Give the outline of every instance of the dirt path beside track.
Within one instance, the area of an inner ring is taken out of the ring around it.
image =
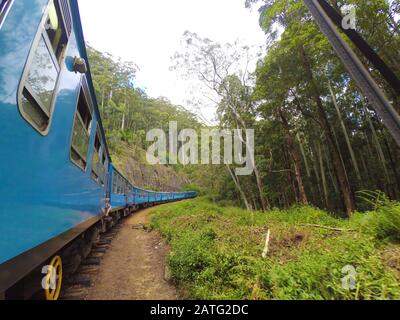
[[[85,300],[151,300],[149,299],[170,300],[177,299],[178,297],[175,287],[164,279],[165,271],[165,264],[168,248],[162,240],[159,234],[155,231],[149,232],[140,227],[148,222],[149,213],[153,208],[149,208],[136,213],[123,221],[122,226],[113,240],[111,246],[102,259],[100,270],[93,280],[93,286],[88,289]]]

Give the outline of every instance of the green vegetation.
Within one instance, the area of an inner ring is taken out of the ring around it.
[[[398,222],[400,218],[400,205],[395,203],[387,203],[371,213],[355,213],[349,221],[333,217],[325,212],[309,206],[299,206],[286,210],[275,209],[267,212],[251,212],[233,207],[220,207],[203,198],[193,200],[156,208],[153,212],[151,226],[160,231],[171,247],[168,261],[172,276],[187,297],[195,299],[400,299],[400,272],[394,268],[400,257],[400,249],[390,242],[393,238],[399,239],[400,233]],[[348,291],[342,287],[342,278],[346,276],[341,269],[349,264],[356,268],[356,288]],[[267,258],[261,258],[268,228],[271,234]]]
[[[146,141],[146,134],[150,129],[161,128],[168,134],[169,121],[177,121],[178,129],[191,128],[198,131],[206,125],[199,120],[208,106],[214,105],[216,112],[216,127],[223,129],[255,129],[254,170],[253,175],[236,177],[233,173],[236,165],[170,166],[175,170],[208,192],[212,200],[225,205],[231,204],[253,210],[267,210],[274,207],[288,208],[296,204],[308,204],[349,217],[355,211],[369,210],[355,195],[361,190],[379,190],[392,199],[400,200],[399,149],[377,115],[362,95],[328,42],[315,23],[302,0],[263,1],[260,11],[260,26],[266,33],[267,48],[251,48],[239,42],[221,44],[189,31],[185,32],[182,41],[184,45],[172,58],[171,69],[179,71],[182,77],[198,80],[197,92],[187,98],[192,111],[172,104],[164,97],[152,98],[135,86],[137,66],[89,47],[88,51],[96,94],[112,154],[119,156],[116,150],[126,147],[123,143],[146,150],[151,142]],[[375,0],[369,1],[328,1],[339,11],[347,5],[354,4],[357,14],[357,29],[396,74],[400,76],[400,35],[398,25],[400,6],[394,1]],[[400,111],[400,99],[376,72],[371,73],[395,108]],[[245,0],[247,7],[261,1]],[[256,62],[258,67],[252,72],[248,67]]]
[[[380,240],[389,240],[399,242],[400,240],[400,205],[397,203],[389,200],[386,195],[380,192],[361,192],[361,198],[373,205],[374,211],[367,214],[363,222],[364,229],[374,235],[374,237]]]
[[[119,167],[126,168],[129,161],[134,184],[145,175],[155,176],[154,170],[136,170],[145,160],[145,151],[151,142],[146,141],[146,132],[158,127],[168,134],[169,121],[178,121],[178,130],[189,127],[198,131],[207,126],[200,119],[204,107],[214,104],[218,129],[255,129],[253,172],[250,176],[235,176],[235,165],[169,165],[178,175],[167,175],[160,169],[153,180],[183,178],[176,189],[197,191],[202,198],[155,209],[151,224],[167,239],[172,249],[168,260],[172,275],[184,294],[191,298],[220,299],[400,299],[400,248],[400,204],[391,200],[400,200],[400,150],[373,109],[362,95],[328,42],[315,23],[302,0],[264,0],[260,9],[260,26],[266,33],[267,47],[256,50],[240,43],[220,44],[189,31],[183,34],[183,48],[173,56],[171,68],[181,72],[182,77],[195,79],[199,83],[195,94],[188,98],[197,115],[180,106],[173,105],[165,97],[152,98],[134,85],[137,66],[88,47],[95,90],[112,155]],[[400,77],[400,39],[399,24],[400,6],[396,1],[368,0],[329,1],[338,11],[351,3],[357,8],[357,29],[394,72]],[[400,112],[400,98],[367,61],[363,61],[396,110]],[[346,290],[341,283],[346,274],[341,271],[346,266],[355,266],[357,273],[355,290]],[[271,233],[267,257],[262,256],[268,229]],[[161,184],[144,183],[146,187],[161,190]],[[249,8],[260,0],[245,0]],[[257,66],[253,73],[247,68],[256,62]]]
[[[181,106],[174,105],[167,100],[169,99],[162,97],[154,98],[148,97],[144,91],[134,86],[137,66],[132,63],[122,61],[106,53],[100,52],[91,47],[87,48],[96,95],[102,116],[103,122],[111,151],[117,153],[119,148],[125,148],[127,143],[132,149],[137,147],[146,150],[148,146],[153,142],[146,142],[146,134],[149,130],[157,128],[163,129],[167,134],[169,131],[169,121],[177,121],[179,130],[183,128],[199,128],[201,125],[194,114]]]
[[[353,211],[368,209],[354,195],[361,190],[380,190],[393,199],[400,199],[399,149],[372,107],[358,89],[325,36],[319,29],[302,0],[245,0],[246,6],[259,8],[260,16],[259,22],[266,35],[266,49],[250,48],[241,42],[222,44],[188,31],[183,36],[184,47],[173,56],[173,67],[181,72],[183,78],[199,79],[205,92],[203,101],[196,102],[197,106],[207,105],[209,96],[214,97],[217,110],[218,125],[223,128],[255,129],[255,170],[252,176],[232,178],[225,165],[215,170],[206,170],[194,180],[214,193],[216,200],[227,200],[246,208],[266,210],[273,207],[288,208],[295,204],[308,204],[350,217]],[[400,41],[399,22],[400,6],[398,1],[375,0],[367,1],[354,0],[340,1],[327,0],[338,12],[353,4],[357,17],[357,30],[395,73],[400,77]],[[368,67],[379,86],[398,112],[400,111],[400,98],[365,58],[361,61]],[[246,67],[257,61],[257,67],[254,73]]]
[[[157,174],[154,174],[155,170],[147,164],[146,155],[146,150],[154,142],[146,141],[146,133],[152,129],[162,129],[168,135],[170,121],[177,121],[178,130],[185,128],[199,129],[202,125],[194,114],[181,106],[173,105],[165,97],[151,98],[142,90],[134,85],[137,66],[132,63],[122,61],[106,53],[100,52],[91,47],[87,47],[93,81],[106,135],[109,148],[114,162],[117,166],[132,182],[141,187],[158,191],[177,191],[188,180],[184,168],[179,164],[170,166],[168,170],[158,167]]]
[[[172,57],[171,70],[179,71],[183,78],[197,80],[196,93],[188,96],[189,111],[182,106],[175,106],[164,97],[152,98],[135,85],[137,66],[89,47],[88,51],[95,90],[112,155],[119,155],[118,150],[128,145],[146,150],[151,142],[146,141],[146,134],[150,129],[161,128],[168,134],[169,121],[177,121],[178,129],[191,128],[198,131],[206,126],[200,120],[207,107],[214,105],[216,112],[216,127],[223,129],[255,129],[254,172],[248,176],[234,176],[235,165],[170,166],[206,191],[211,199],[226,206],[231,204],[253,210],[267,210],[274,207],[287,208],[297,204],[307,204],[348,217],[355,211],[370,210],[369,206],[355,196],[360,190],[379,190],[395,201],[400,199],[400,150],[373,109],[365,99],[333,50],[329,42],[315,23],[302,0],[244,0],[246,7],[261,3],[259,24],[266,34],[266,48],[253,48],[239,42],[221,44],[189,31],[183,34],[183,47]],[[394,72],[400,77],[400,39],[399,24],[400,6],[397,1],[374,0],[368,1],[351,0],[330,2],[338,11],[354,4],[357,14],[357,29]],[[369,67],[374,78],[396,110],[400,112],[400,98],[366,60],[361,61]],[[256,70],[250,70],[249,66],[257,64]]]

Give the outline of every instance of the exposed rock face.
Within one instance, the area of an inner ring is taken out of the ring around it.
[[[158,164],[156,165],[150,165],[144,162],[144,151],[137,148],[127,147],[123,150],[119,150],[117,155],[112,155],[113,161],[117,168],[137,187],[159,191],[177,191],[190,182],[186,177],[185,177],[177,173],[170,167]]]
[[[188,183],[184,178],[179,175],[172,169],[168,167],[161,165],[154,165],[152,166],[140,163],[136,160],[131,158],[126,162],[123,172],[129,180],[137,186],[141,188],[152,189],[162,191],[177,191],[181,188]]]

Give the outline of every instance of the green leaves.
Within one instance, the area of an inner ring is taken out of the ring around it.
[[[305,206],[282,210],[250,213],[242,209],[231,207],[225,208],[212,204],[202,197],[189,202],[178,203],[166,207],[156,208],[150,222],[169,242],[171,249],[169,260],[171,271],[178,285],[187,291],[191,299],[338,299],[400,299],[399,281],[390,267],[381,256],[387,252],[387,246],[377,241],[366,229],[359,229],[360,220],[357,213],[350,221],[335,218],[323,211]],[[348,264],[356,269],[356,282],[357,290],[348,290],[343,287],[343,278],[347,275],[341,271]],[[267,229],[271,230],[270,250],[265,260],[261,256]],[[307,223],[340,228],[344,230],[352,229],[356,231],[337,231],[300,225]]]
[[[199,128],[201,125],[194,114],[179,106],[172,105],[166,98],[159,98],[156,99],[148,97],[144,91],[134,86],[136,72],[139,68],[134,63],[122,61],[106,53],[102,53],[88,46],[88,51],[94,85],[106,133],[111,143],[111,149],[115,150],[119,148],[120,140],[143,148],[147,147],[146,137],[145,132],[154,128],[160,128],[168,132],[168,122],[173,120],[179,122],[179,128]]]

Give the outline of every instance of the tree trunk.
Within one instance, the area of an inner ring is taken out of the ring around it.
[[[364,107],[365,114],[371,130],[373,139],[373,144],[374,144],[383,169],[384,175],[386,181],[385,185],[391,184],[390,183],[390,179],[386,163],[386,161],[380,142],[374,126],[366,108]],[[388,190],[388,188],[386,192],[390,191]]]
[[[256,179],[257,187],[259,192],[261,205],[263,211],[266,211],[270,209],[270,206],[268,200],[263,193],[263,186],[260,175],[259,174],[258,168],[254,165],[254,171]]]
[[[324,109],[317,84],[316,84],[308,58],[302,46],[300,46],[300,52],[307,77],[312,88],[312,97],[317,107],[318,114],[322,127],[326,134],[327,139],[329,144],[339,185],[341,190],[341,193],[344,203],[347,217],[350,217],[355,208],[352,191],[348,180],[346,177],[346,171],[340,158],[340,153],[337,146],[335,142],[334,136]]]
[[[386,179],[389,179],[389,176],[386,164],[386,160],[377,134],[374,126],[370,117],[366,110],[366,116],[372,133],[373,141],[374,144],[379,158],[381,162],[385,175]]]
[[[345,167],[346,169],[345,164],[341,150],[339,142],[335,131],[333,127],[331,126],[330,125],[333,135],[333,136],[335,140],[336,146],[339,153],[340,160],[344,169]],[[348,174],[345,168],[345,176],[348,182],[349,182]],[[327,151],[329,152],[329,148]]]
[[[307,196],[305,190],[301,169],[301,163],[300,156],[296,147],[294,139],[290,131],[290,126],[281,108],[279,111],[283,126],[285,132],[286,140],[288,146],[288,150],[290,155],[293,160],[295,171],[295,175],[298,186],[299,191],[300,201],[303,204],[308,204]]]
[[[124,131],[125,127],[125,115],[123,112],[121,122],[121,131]]]
[[[256,180],[257,187],[259,192],[260,202],[262,209],[262,211],[266,211],[270,209],[269,201],[266,197],[263,192],[263,185],[261,177],[259,173],[257,165],[256,165],[254,157],[255,151],[245,140],[240,134],[239,136],[241,142],[245,144],[248,149],[249,153],[250,160],[253,167],[254,172]],[[248,130],[247,129],[246,125],[240,115],[236,114],[234,115],[237,117],[241,124],[244,130]]]
[[[310,168],[306,155],[305,150],[303,144],[303,142],[299,134],[297,134],[296,137],[299,143],[300,148],[301,152],[305,165],[307,176],[308,177],[310,178],[311,176],[311,172]]]
[[[323,150],[323,154],[324,154],[327,166],[327,168],[328,174],[330,178],[336,194],[340,194],[339,187],[338,189],[337,183],[335,180],[335,178],[333,172],[332,174],[333,170],[331,166],[331,162],[328,155],[329,151],[330,150],[326,150],[322,145]]]
[[[290,206],[289,204],[289,200],[288,202],[287,196],[285,191],[283,191],[282,196],[283,198],[284,208],[288,208]]]
[[[288,185],[291,186],[292,190],[291,193],[293,196],[293,200],[290,202],[293,203],[298,203],[298,193],[294,183],[293,176],[292,177],[293,174],[291,168],[290,153],[287,149],[287,147],[288,146],[284,145],[283,146],[284,159],[285,167],[289,169],[285,170],[287,173],[287,177]]]
[[[312,147],[311,149],[312,161],[313,170],[315,174],[316,180],[317,182],[318,192],[319,193],[315,194],[315,199],[314,199],[316,204],[321,206],[322,208],[323,204],[323,201],[321,201],[322,196],[323,198],[323,193],[321,183],[321,181],[318,168],[319,164],[318,157],[318,149],[314,143],[314,151]]]
[[[104,88],[102,88],[101,103],[101,112],[104,112]]]
[[[252,200],[253,204],[253,208],[256,212],[258,209],[255,197],[253,195]]]
[[[243,189],[242,189],[238,178],[232,170],[230,166],[228,165],[227,164],[227,168],[231,176],[233,181],[234,181],[235,185],[237,188],[248,211],[251,211],[251,207],[248,201],[246,196],[243,191]]]
[[[361,180],[361,177],[355,154],[351,144],[349,136],[339,108],[337,104],[336,98],[331,87],[330,83],[328,83],[329,88],[332,99],[339,119],[346,142],[352,161],[355,172],[358,180]]]
[[[323,191],[324,197],[324,201],[327,209],[330,210],[331,208],[329,199],[329,195],[328,190],[326,178],[324,165],[324,161],[322,155],[322,149],[320,144],[318,141],[318,156],[319,160],[320,170],[322,181]]]
[[[385,136],[384,137],[384,143],[388,154],[391,167],[392,170],[395,178],[397,189],[396,194],[396,198],[400,191],[400,177],[398,173],[396,163],[394,159],[388,142]]]

